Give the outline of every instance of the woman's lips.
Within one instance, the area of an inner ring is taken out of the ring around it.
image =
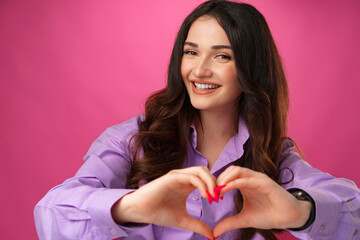
[[[215,84],[211,83],[201,82],[202,83],[195,81],[191,81],[192,89],[192,90],[195,94],[202,95],[210,94],[216,91],[220,86],[220,85]]]

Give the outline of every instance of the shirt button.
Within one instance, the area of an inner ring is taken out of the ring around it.
[[[114,235],[118,234],[117,233],[117,231],[113,228],[111,228],[110,232]]]
[[[198,196],[193,196],[192,199],[194,201],[198,201],[199,200]]]
[[[322,224],[319,229],[319,232],[323,232],[325,228],[324,224],[323,226]]]

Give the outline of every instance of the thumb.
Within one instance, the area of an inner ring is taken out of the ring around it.
[[[190,230],[190,231],[198,233],[208,238],[213,239],[213,232],[211,228],[205,223],[201,221],[190,216],[184,217],[177,227],[184,229]]]
[[[213,233],[215,237],[217,237],[226,232],[232,230],[242,228],[246,228],[250,227],[249,224],[240,212],[239,214],[226,218],[219,222],[215,227]]]

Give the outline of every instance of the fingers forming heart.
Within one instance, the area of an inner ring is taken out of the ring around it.
[[[223,185],[215,187],[214,191],[215,195],[214,199],[208,191],[206,191],[208,198],[209,205],[210,203],[211,205],[214,200],[217,204],[219,201],[219,196],[221,200],[224,198],[222,196],[220,197],[220,193],[223,188],[227,186],[226,185]]]
[[[218,186],[214,188],[214,192],[215,196],[214,199],[208,191],[206,191],[207,197],[208,195],[208,200],[209,204],[212,204],[214,200],[217,204],[219,201],[219,197],[222,201],[223,197],[223,196],[220,197],[221,190],[225,187],[227,186],[225,185],[220,185],[222,186]],[[209,240],[214,240],[218,239],[219,235],[218,237],[214,237],[213,239],[207,238]]]

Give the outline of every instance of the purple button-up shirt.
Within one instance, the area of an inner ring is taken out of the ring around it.
[[[143,115],[139,115],[123,123],[109,128],[93,143],[84,159],[85,162],[76,175],[50,190],[46,195],[36,206],[34,212],[36,228],[40,239],[137,239],[155,240],[182,239],[206,240],[206,238],[196,233],[181,229],[147,224],[116,224],[111,215],[111,207],[115,202],[126,194],[135,190],[125,188],[127,178],[131,165],[131,159],[128,146],[129,140],[138,130],[138,123],[144,119]],[[288,184],[282,186],[286,189],[293,188],[299,188],[307,192],[314,199],[316,206],[316,218],[313,224],[303,231],[290,231],[291,234],[300,239],[360,239],[360,191],[353,182],[345,179],[339,179],[313,168],[296,153],[292,144],[289,141],[284,154],[286,158],[281,167],[280,181],[285,181],[291,179],[291,173],[286,167],[291,169],[294,173],[294,179]],[[234,207],[233,200],[234,191],[228,192],[220,202],[209,205],[207,199],[203,199],[196,188],[188,197],[186,205],[188,213],[192,216],[206,223],[212,228],[222,219],[232,215]],[[216,177],[243,155],[243,146],[249,137],[249,133],[244,122],[240,119],[237,133],[227,144],[211,170],[212,174]],[[189,135],[188,160],[184,167],[208,165],[206,158],[196,150],[197,136],[196,131],[193,126]],[[233,240],[238,230],[234,230],[221,235],[219,239]],[[260,240],[262,236],[256,235],[253,239]]]

